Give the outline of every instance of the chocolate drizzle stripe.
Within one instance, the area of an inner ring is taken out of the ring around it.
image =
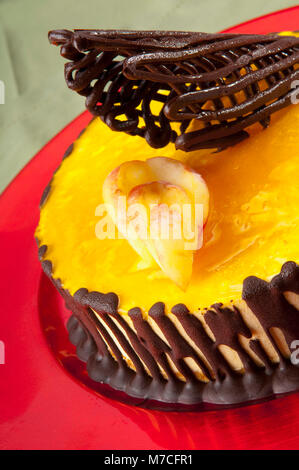
[[[278,92],[284,94],[290,92],[289,79],[293,81],[299,78],[299,70],[296,70],[287,77],[273,84],[267,89],[257,94],[251,93],[247,93],[247,100],[239,103],[234,101],[231,107],[224,107],[223,105],[216,110],[203,109],[198,115],[198,119],[208,122],[212,120],[230,119],[250,112],[263,105],[265,98],[270,101],[275,98]],[[203,103],[209,100],[214,100],[221,97],[221,95],[242,91],[243,87],[252,85],[254,82],[254,77],[248,77],[240,78],[239,82],[232,86],[227,85],[223,86],[215,87],[209,90],[190,92],[187,97],[181,97],[169,101],[164,108],[164,112],[166,116],[171,116],[178,120],[193,119],[192,113],[182,112],[178,110],[196,103]],[[256,74],[253,71],[252,75]]]
[[[137,334],[134,331],[120,315],[117,315],[115,318],[127,334],[130,341],[137,354],[142,360],[146,366],[150,373],[152,377],[157,378],[161,380],[163,378],[157,363],[152,355],[144,345],[143,346],[144,339],[141,337],[138,338]]]
[[[209,337],[200,321],[193,315],[189,311],[184,304],[178,304],[172,308],[172,312],[179,321],[187,334],[201,351],[208,362],[215,376],[219,379],[225,374],[231,374],[231,368],[217,347],[215,347],[215,342]]]
[[[191,32],[177,32],[86,30],[56,30],[49,33],[50,43],[61,47],[61,55],[69,61],[65,66],[65,78],[68,87],[86,98],[86,107],[93,115],[98,116],[113,130],[143,137],[153,148],[161,148],[173,141],[178,149],[189,151],[204,148],[224,149],[241,141],[249,136],[246,128],[259,121],[264,128],[269,125],[270,115],[291,103],[292,84],[299,75],[299,38],[293,36],[265,35],[211,34]],[[190,131],[190,123],[194,120],[202,123],[202,129]],[[172,129],[172,122],[181,122],[180,132]],[[160,103],[160,109],[153,113],[152,102]],[[241,103],[238,94],[244,90],[245,100]],[[268,85],[263,91],[261,83]]]
[[[231,39],[212,43],[196,48],[190,49],[184,52],[183,56],[181,52],[170,52],[162,58],[156,54],[142,54],[128,58],[125,62],[123,71],[126,76],[131,79],[151,80],[168,83],[178,83],[193,82],[197,84],[209,82],[219,79],[219,72],[216,70],[211,72],[201,73],[194,75],[177,76],[172,73],[169,77],[164,74],[157,73],[154,75],[142,69],[142,66],[159,63],[164,65],[168,63],[177,62],[197,58],[219,52],[222,53],[227,50],[249,46],[258,42],[259,37],[254,35],[243,36],[239,37],[237,36]],[[270,45],[253,50],[249,53],[240,55],[236,54],[236,58],[235,62],[225,66],[221,71],[224,78],[228,76],[237,69],[245,67],[256,60],[275,53],[280,49],[289,49],[293,44],[298,45],[299,41],[294,40],[277,36],[276,43],[272,48]],[[268,68],[259,75],[263,77],[268,74]],[[269,70],[274,74],[275,70]],[[282,68],[286,64],[282,63]]]
[[[176,148],[182,150],[187,145],[190,151],[196,150],[201,143],[205,141],[212,149],[214,140],[215,139],[225,139],[229,136],[238,136],[240,132],[243,132],[243,129],[255,123],[257,117],[259,121],[263,121],[269,117],[271,113],[278,111],[291,103],[292,95],[293,91],[289,93],[281,99],[272,103],[266,107],[256,111],[255,115],[250,115],[235,123],[228,122],[225,129],[219,125],[216,124],[212,126],[215,129],[211,130],[206,128],[198,131],[192,131],[186,134],[183,134],[176,139]],[[211,140],[206,141],[207,134]]]
[[[239,339],[240,335],[250,339],[252,337],[252,333],[246,325],[239,311],[235,306],[232,308],[225,308],[220,304],[215,304],[212,310],[208,310],[204,317],[207,324],[215,336],[216,340],[214,344],[214,348],[218,348],[221,344],[227,346],[234,351],[236,351],[243,364],[245,371],[251,371],[255,369],[255,363],[242,346]]]
[[[150,317],[154,320],[166,338],[169,343],[171,350],[169,353],[171,358],[179,371],[186,379],[191,381],[196,380],[196,377],[192,371],[182,359],[189,357],[193,359],[207,377],[211,378],[210,372],[206,365],[203,361],[186,340],[181,336],[176,328],[169,318],[165,314],[165,307],[163,303],[159,302],[152,306],[148,313]]]
[[[118,342],[133,363],[137,373],[142,374],[146,374],[143,364],[123,333],[122,332],[113,321],[107,314],[102,314],[99,312],[98,314],[106,324],[110,330],[117,339]]]
[[[110,349],[117,362],[122,363],[124,362],[123,355],[120,349],[117,345],[117,344],[109,333],[108,331],[102,324],[92,310],[93,309],[87,309],[89,316],[93,316],[93,323],[95,324],[98,331],[102,337]],[[117,337],[117,341],[119,342],[119,340]]]
[[[155,333],[151,327],[148,322],[143,319],[141,310],[138,308],[133,308],[128,313],[133,322],[135,328],[139,339],[145,346],[148,350],[158,365],[160,365],[166,374],[169,380],[175,381],[176,377],[173,371],[168,362],[167,355],[171,352],[171,348]],[[159,376],[161,375],[159,367],[158,368],[159,372]],[[153,375],[154,379],[158,376]],[[144,361],[145,359],[144,355],[143,357]]]
[[[83,316],[79,314],[78,318],[83,326],[90,332],[94,340],[97,347],[97,349],[101,355],[106,356],[110,356],[110,354],[109,350],[107,346],[107,342],[103,339],[105,338],[103,334],[99,334],[99,331],[97,323],[91,310],[90,309],[86,309]],[[119,355],[119,359],[123,356]]]
[[[259,339],[253,339],[252,341],[251,339],[249,344],[251,349],[258,357],[264,365],[266,370],[268,371],[275,366],[270,360],[263,347]]]

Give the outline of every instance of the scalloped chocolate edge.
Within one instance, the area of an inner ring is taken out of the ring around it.
[[[285,297],[284,292],[299,294],[299,266],[294,262],[288,262],[283,265],[280,273],[272,279],[269,283],[254,276],[248,277],[244,280],[242,298],[259,321],[279,358],[279,363],[271,362],[258,339],[252,339],[252,334],[236,306],[225,307],[220,303],[212,305],[203,315],[216,340],[210,338],[199,320],[188,309],[184,304],[175,305],[171,310],[188,336],[204,355],[206,362],[179,332],[174,324],[165,313],[165,305],[161,302],[154,303],[148,313],[166,337],[167,343],[158,336],[143,317],[141,309],[137,307],[130,310],[128,314],[134,326],[133,330],[118,312],[119,299],[116,293],[89,292],[86,288],[81,288],[72,296],[62,285],[59,279],[54,279],[52,275],[52,262],[46,258],[47,246],[42,245],[36,240],[39,247],[38,254],[43,269],[64,299],[67,307],[73,313],[67,326],[71,343],[76,346],[78,358],[86,362],[88,374],[94,381],[109,384],[112,388],[123,392],[131,397],[162,403],[177,405],[194,405],[205,403],[222,406],[254,402],[299,390],[299,366],[294,364],[282,354],[270,332],[273,327],[280,328],[290,349],[293,341],[299,340],[299,312]],[[218,349],[218,345],[225,345],[238,352],[244,367],[244,373],[234,372]],[[204,383],[198,379],[183,359],[187,357],[191,357],[201,369],[210,382]],[[240,344],[239,334],[250,340],[250,347],[255,354],[264,363],[264,367],[257,366],[255,362]],[[186,382],[179,380],[170,365],[166,355],[171,358],[176,367],[185,378]],[[51,180],[43,194],[40,207],[44,205],[50,194]],[[135,370],[129,367],[118,345],[119,343],[132,362]],[[63,158],[68,157],[72,153],[73,143],[67,150]],[[160,367],[166,372],[168,380],[162,375]],[[109,331],[112,332],[118,343],[115,342]]]

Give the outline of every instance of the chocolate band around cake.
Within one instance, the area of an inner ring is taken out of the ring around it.
[[[271,328],[275,327],[282,330],[289,348],[299,338],[298,311],[284,296],[285,292],[299,293],[299,266],[291,261],[283,266],[280,274],[269,283],[255,277],[248,277],[243,284],[243,298],[259,320],[279,357],[279,363],[271,362],[259,341],[255,339],[250,340],[250,348],[264,362],[262,367],[257,365],[243,348],[239,340],[240,334],[250,339],[252,334],[236,307],[226,308],[217,303],[205,312],[204,317],[215,337],[215,342],[207,334],[200,321],[182,304],[174,306],[171,311],[176,316],[185,332],[202,352],[205,360],[190,345],[165,313],[165,306],[160,301],[153,305],[148,314],[157,324],[167,340],[163,341],[151,327],[138,307],[127,312],[134,325],[133,330],[118,312],[118,296],[114,293],[106,294],[91,292],[84,288],[80,289],[72,296],[62,287],[59,281],[52,278],[52,266],[50,261],[46,259],[46,246],[41,246],[39,252],[44,271],[52,280],[72,312],[68,325],[70,341],[77,347],[77,356],[86,363],[89,376],[95,381],[105,383],[133,397],[180,405],[193,405],[203,403],[225,406],[259,400],[299,390],[299,365],[292,364],[291,360],[282,353],[271,333]],[[238,353],[244,366],[244,372],[233,371],[217,347],[221,344],[227,345]],[[208,379],[206,383],[198,380],[183,359],[191,358],[199,364]],[[176,376],[168,361],[168,355],[184,378],[183,382]],[[133,363],[133,368],[125,361],[118,344],[123,348]]]

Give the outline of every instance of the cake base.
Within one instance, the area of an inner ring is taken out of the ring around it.
[[[214,330],[220,339],[204,350],[206,354],[212,351],[216,354],[214,362],[216,375],[207,382],[201,381],[191,372],[183,361],[185,357],[192,357],[200,362],[201,360],[192,350],[167,317],[161,303],[157,303],[150,309],[149,314],[159,324],[171,343],[172,349],[156,335],[137,309],[132,309],[131,313],[136,331],[131,328],[117,311],[117,297],[114,293],[106,294],[79,289],[73,297],[61,284],[60,280],[52,278],[52,262],[44,259],[42,263],[43,269],[63,298],[67,307],[73,314],[67,324],[70,342],[76,346],[79,359],[86,362],[88,375],[94,382],[109,385],[112,389],[138,401],[138,406],[175,410],[215,409],[254,403],[299,391],[299,366],[283,355],[276,344],[280,362],[274,363],[263,353],[260,342],[251,338],[251,349],[263,359],[264,366],[258,366],[242,349],[241,345],[237,346],[236,338],[241,334],[251,337],[237,310],[228,310],[216,304],[205,315],[212,315]],[[254,285],[255,312],[262,305],[260,321],[272,321],[264,326],[266,331],[275,326],[281,327],[289,346],[298,336],[298,310],[285,300],[283,292],[293,291],[298,292],[298,280],[299,266],[291,262],[284,265],[280,274],[268,284],[255,278],[249,278],[250,290],[244,288],[243,297],[253,300],[249,293]],[[245,367],[244,371],[234,371],[215,350],[218,344],[226,344],[236,347],[242,356]],[[167,360],[168,354],[176,366],[185,372],[186,381],[182,380],[175,374]],[[206,335],[196,322],[196,332],[201,334],[201,341],[208,341]],[[39,256],[42,261],[47,249],[46,245],[39,248]],[[229,318],[234,328],[224,328],[222,321]],[[122,347],[132,360],[131,365],[122,355]],[[191,321],[192,316],[186,312],[176,312],[183,314],[183,319]],[[159,364],[167,371],[167,379],[160,373]],[[273,318],[267,318],[267,314],[271,309]],[[150,375],[142,363],[147,363]],[[274,294],[276,301],[272,303]]]
[[[203,410],[251,404],[289,394],[299,390],[299,366],[294,365],[288,360],[282,361],[269,371],[262,368],[254,372],[242,374],[237,373],[206,384],[200,382],[186,383],[176,380],[161,382],[149,377],[141,377],[124,363],[120,364],[110,357],[102,355],[98,350],[96,344],[91,335],[76,316],[72,315],[69,320],[67,326],[70,342],[76,346],[77,358],[87,363],[87,371],[90,378],[96,382],[108,384],[115,390],[123,392],[131,398],[143,399],[145,402],[138,406],[145,406],[151,408],[169,410]]]

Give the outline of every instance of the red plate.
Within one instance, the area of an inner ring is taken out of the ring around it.
[[[0,364],[0,448],[5,449],[230,449],[299,449],[299,398],[298,394],[257,405],[234,409],[196,413],[150,411],[118,402],[100,394],[107,390],[99,385],[94,385],[87,377],[83,364],[74,357],[74,349],[68,342],[60,313],[66,315],[59,297],[46,278],[42,275],[37,256],[33,233],[38,221],[38,204],[43,189],[61,160],[63,153],[90,119],[90,115],[85,111],[45,146],[14,180],[0,198],[0,241],[1,276],[0,287],[1,297],[0,359],[1,363],[1,346],[5,345],[5,364]],[[263,33],[282,30],[297,30],[299,23],[299,7],[293,7],[243,24],[230,29],[234,32]]]

